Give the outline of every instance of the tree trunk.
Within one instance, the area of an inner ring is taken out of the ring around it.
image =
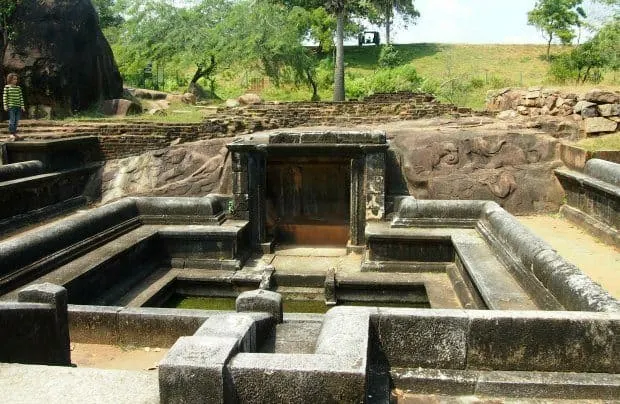
[[[550,62],[550,48],[553,37],[553,36],[554,35],[550,34],[547,46],[547,61]]]
[[[385,12],[385,25],[386,39],[386,43],[388,46],[391,42],[390,34],[391,28],[391,21],[392,23],[391,16],[392,18],[391,8],[386,7]]]
[[[307,79],[312,88],[313,92],[311,99],[311,101],[320,101],[320,98],[318,94],[318,86],[313,77],[310,69],[307,69],[306,72]]]
[[[343,43],[344,39],[344,8],[337,10],[336,47],[336,55],[334,79],[334,92],[333,101],[345,101],[344,72],[344,47]]]

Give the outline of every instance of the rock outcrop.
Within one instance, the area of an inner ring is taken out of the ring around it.
[[[35,117],[42,111],[53,116],[63,116],[77,110],[84,110],[103,100],[121,98],[123,93],[122,80],[109,45],[99,27],[97,14],[90,0],[27,0],[19,3],[13,18],[16,31],[15,39],[9,44],[4,61],[5,72],[17,72],[20,76],[30,114]]]
[[[527,90],[506,88],[501,90],[488,92],[486,105],[487,111],[498,112],[499,119],[513,119],[520,115],[525,117],[532,118],[556,117],[565,120],[570,123],[580,122],[582,131],[587,135],[593,135],[611,133],[620,130],[620,93],[595,89],[580,95],[535,87]]]

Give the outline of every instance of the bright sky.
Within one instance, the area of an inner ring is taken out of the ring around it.
[[[534,8],[536,0],[414,0],[415,6],[421,15],[416,24],[405,29],[397,25],[396,30],[391,33],[393,43],[418,43],[422,42],[486,44],[495,43],[514,44],[537,43],[544,43],[544,39],[536,28],[527,25],[527,12]],[[384,41],[385,31],[382,27],[376,30],[380,32],[382,44]]]

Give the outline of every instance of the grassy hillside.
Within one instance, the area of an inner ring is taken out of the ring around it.
[[[483,108],[485,95],[488,90],[511,86],[526,87],[542,85],[557,88],[565,87],[571,91],[584,91],[591,87],[620,88],[620,72],[607,72],[602,82],[598,84],[587,83],[584,87],[553,83],[548,76],[548,63],[545,59],[546,45],[479,45],[457,44],[409,44],[405,45],[394,45],[398,52],[402,65],[412,65],[423,80],[421,88],[438,94],[440,99],[475,108]],[[379,68],[380,47],[370,46],[358,47],[345,47],[346,79],[345,86],[355,78],[373,75]],[[267,84],[259,91],[264,99],[291,100],[308,100],[310,96],[310,89],[285,86],[279,89]],[[329,77],[325,77],[329,71],[325,62],[319,70],[319,80],[323,85],[320,92],[321,99],[328,100],[333,96],[329,87]],[[220,81],[220,93],[225,97],[237,96],[242,87],[237,83]],[[567,47],[553,46],[552,55],[567,51]]]

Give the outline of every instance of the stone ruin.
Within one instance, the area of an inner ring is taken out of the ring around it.
[[[91,398],[107,402],[388,402],[393,388],[421,394],[534,399],[615,400],[620,396],[618,336],[620,332],[620,303],[518,222],[497,203],[486,200],[426,200],[413,198],[391,166],[389,136],[383,131],[298,129],[250,134],[230,140],[218,165],[229,166],[230,192],[189,197],[128,196],[81,212],[70,213],[97,195],[92,180],[100,184],[101,152],[97,137],[20,142],[7,145],[8,163],[0,167],[4,238],[0,242],[0,358],[1,386],[8,400],[36,398],[38,380],[51,378],[62,391],[51,391],[63,400],[76,396],[75,385],[88,385]],[[617,164],[591,160],[583,172],[561,169],[556,173],[568,196],[569,208],[616,231],[620,196]],[[36,366],[70,364],[70,342],[171,347],[155,373]],[[233,300],[231,310],[190,310],[165,307],[179,295]],[[459,143],[457,152],[447,145],[429,167],[449,165],[468,155]],[[321,313],[299,312],[287,304],[319,304]],[[426,156],[413,150],[412,160],[423,166]],[[337,253],[320,254],[325,245],[338,246]],[[42,219],[61,214],[65,217],[41,224]],[[315,255],[298,251],[315,248]],[[491,157],[485,165],[498,166]]]
[[[488,111],[499,112],[499,118],[506,119],[522,116],[529,118],[544,118],[562,120],[565,126],[577,128],[574,134],[576,138],[594,135],[608,134],[620,131],[620,93],[595,89],[581,95],[538,87],[534,87],[526,90],[509,88],[490,92],[487,96],[486,108]]]

